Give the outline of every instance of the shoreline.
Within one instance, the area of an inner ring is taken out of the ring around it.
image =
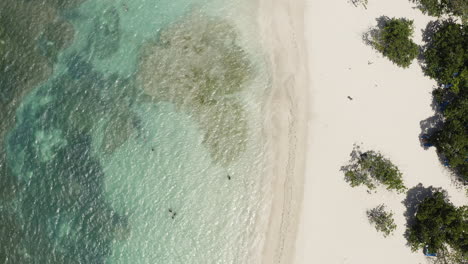
[[[303,194],[303,190],[305,159],[305,143],[307,132],[307,85],[308,81],[305,48],[303,16],[304,1],[285,0],[277,1],[259,0],[258,11],[258,17],[260,33],[263,46],[269,54],[269,63],[272,73],[272,89],[269,95],[264,111],[267,118],[264,122],[265,135],[267,142],[268,153],[272,154],[268,161],[272,166],[267,168],[265,177],[267,184],[271,184],[269,196],[272,200],[269,212],[268,223],[261,256],[261,263],[269,264],[274,263],[292,263],[294,255],[296,236]]]

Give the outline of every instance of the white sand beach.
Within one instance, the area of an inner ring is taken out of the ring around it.
[[[405,186],[411,188],[421,183],[425,186],[441,187],[447,190],[451,200],[456,205],[468,204],[464,191],[456,187],[447,171],[439,162],[434,148],[422,149],[418,138],[421,132],[420,122],[433,116],[431,91],[436,82],[424,76],[416,60],[407,70],[397,67],[362,41],[362,34],[375,25],[377,18],[383,15],[391,17],[404,17],[414,20],[415,29],[414,42],[421,43],[422,31],[431,18],[423,15],[407,0],[370,0],[367,8],[355,6],[347,0],[283,0],[273,1],[261,0],[260,5],[260,22],[266,47],[271,49],[274,74],[274,92],[269,109],[274,109],[274,143],[276,164],[272,169],[276,180],[273,185],[274,197],[268,233],[263,256],[263,263],[311,263],[330,264],[398,263],[405,264],[426,263],[426,259],[421,252],[411,252],[403,235],[405,231],[405,194],[396,194],[379,188],[376,193],[368,194],[364,188],[351,188],[344,180],[340,167],[346,164],[355,143],[361,144],[364,149],[380,151],[397,165],[404,175]],[[365,211],[382,203],[386,203],[388,209],[392,210],[398,227],[393,236],[385,238],[368,223]]]
[[[412,253],[403,236],[406,221],[404,215],[406,208],[402,202],[406,198],[406,194],[399,195],[380,189],[374,194],[368,194],[364,188],[351,188],[344,180],[340,167],[347,162],[354,143],[361,143],[364,148],[380,151],[394,162],[403,173],[406,186],[411,188],[420,183],[426,186],[442,187],[447,190],[451,201],[456,205],[468,204],[464,191],[456,188],[448,172],[439,162],[434,147],[424,151],[417,136],[421,133],[420,122],[434,115],[430,105],[432,100],[431,92],[436,82],[424,76],[420,67],[415,60],[409,69],[401,69],[363,43],[361,36],[368,28],[376,25],[375,19],[383,15],[391,17],[404,17],[414,20],[415,30],[414,41],[421,44],[421,31],[432,18],[423,15],[407,0],[384,1],[380,0],[370,0],[367,9],[355,6],[345,0],[306,0],[305,30],[309,72],[308,103],[309,115],[308,126],[304,196],[295,252],[295,263],[382,263],[403,263],[427,263],[421,251]],[[385,238],[368,223],[365,211],[384,202],[393,212],[398,227],[393,236]],[[346,96],[351,96],[353,100],[348,100]]]
[[[305,50],[303,15],[304,2],[293,0],[283,0],[277,1],[259,0],[259,21],[262,44],[270,55],[269,60],[272,72],[272,91],[265,109],[265,135],[270,143],[268,153],[274,153],[270,160],[272,165],[267,171],[266,180],[271,182],[271,198],[273,199],[261,262],[266,264],[275,263],[291,263],[294,256],[294,246],[302,198],[304,167],[307,111],[306,105],[308,89],[307,80],[307,58]]]

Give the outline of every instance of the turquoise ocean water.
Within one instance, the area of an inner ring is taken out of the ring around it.
[[[6,58],[15,58],[10,67],[3,62],[4,72],[0,77],[0,91],[3,114],[0,155],[2,185],[0,199],[0,263],[120,263],[124,264],[183,263],[251,263],[261,249],[262,233],[266,213],[262,173],[264,169],[264,138],[262,134],[262,101],[269,88],[269,78],[255,34],[255,9],[251,1],[203,0],[27,0],[21,1],[5,0],[12,3],[0,4],[0,43],[17,43],[16,47],[1,54]],[[39,73],[33,69],[42,63],[50,69],[46,75],[33,84],[21,76],[30,69],[32,75]],[[11,25],[37,32],[33,37],[17,36]],[[23,60],[19,54],[22,48],[35,56]],[[15,78],[6,76],[7,70],[17,74]],[[21,16],[13,14],[31,12]]]

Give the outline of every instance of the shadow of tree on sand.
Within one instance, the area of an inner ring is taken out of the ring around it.
[[[422,147],[426,150],[432,146],[432,144],[428,143],[428,139],[429,139],[431,135],[440,130],[443,124],[443,118],[441,114],[439,113],[434,114],[436,115],[427,118],[421,121],[420,120],[420,125],[421,131],[419,135],[420,146]]]
[[[423,70],[425,69],[424,52],[425,51],[426,51],[430,44],[431,40],[434,35],[438,30],[440,28],[441,22],[437,20],[433,21],[430,21],[424,29],[421,29],[422,39],[425,44],[420,46],[420,53],[418,57],[418,62]]]
[[[434,193],[438,191],[446,193],[442,188],[436,188],[432,186],[426,187],[421,183],[408,190],[406,198],[402,202],[406,209],[404,215],[406,219],[406,226],[410,226],[414,224],[416,214],[418,205],[426,198],[431,197]]]
[[[385,26],[390,19],[388,16],[381,16],[377,18],[376,17],[377,25],[375,26],[370,28],[362,34],[362,39],[365,44],[372,47],[375,41],[378,37],[379,33]]]

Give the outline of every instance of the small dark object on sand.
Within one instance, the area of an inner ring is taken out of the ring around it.
[[[228,180],[231,180],[231,176],[228,174],[227,176]]]
[[[346,97],[350,100],[352,100],[354,99],[350,96],[348,96]]]

